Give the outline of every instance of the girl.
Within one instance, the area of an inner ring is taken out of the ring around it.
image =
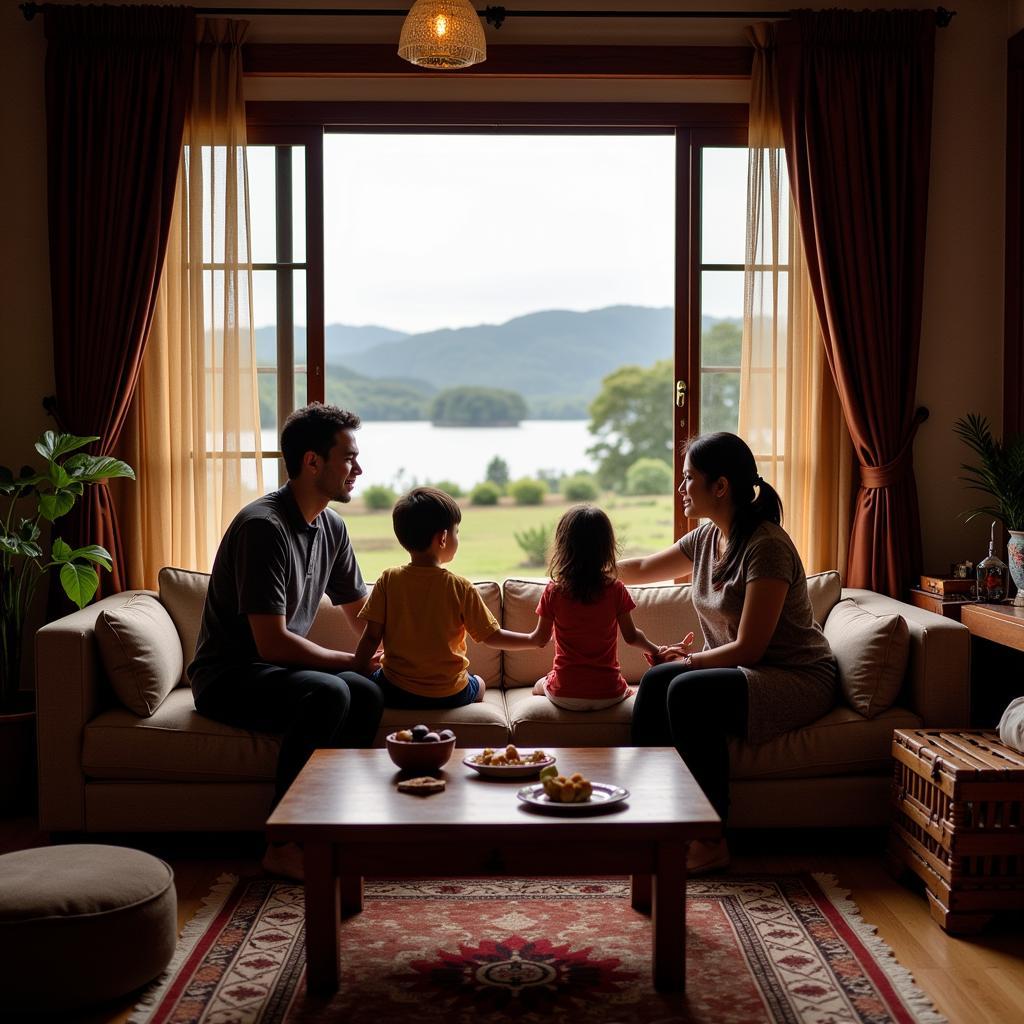
[[[611,522],[603,511],[591,505],[576,505],[566,512],[557,525],[549,573],[551,579],[536,609],[539,620],[535,634],[540,644],[546,644],[554,631],[555,653],[552,670],[535,684],[534,692],[569,710],[594,710],[615,705],[633,693],[621,674],[617,654],[617,637],[620,630],[626,642],[643,650],[653,663],[665,649],[649,641],[632,621],[631,612],[635,605],[624,585],[616,578],[616,543]]]

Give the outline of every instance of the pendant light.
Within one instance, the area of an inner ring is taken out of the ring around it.
[[[403,23],[397,55],[413,64],[423,67],[437,69],[453,69],[467,67],[486,60],[486,41],[480,19],[469,0],[416,0]]]

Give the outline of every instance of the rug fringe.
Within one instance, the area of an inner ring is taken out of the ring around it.
[[[851,890],[840,886],[835,876],[829,873],[813,873],[812,877],[872,954],[891,982],[905,1004],[920,1024],[948,1024],[948,1019],[935,1009],[933,1001],[915,982],[911,971],[898,963],[894,952],[884,940],[877,935],[877,927],[865,922],[856,903],[851,897]]]
[[[202,900],[202,906],[185,925],[179,938],[173,955],[165,970],[147,989],[127,1019],[126,1024],[147,1024],[173,978],[224,904],[238,881],[238,875],[221,874],[206,896]]]

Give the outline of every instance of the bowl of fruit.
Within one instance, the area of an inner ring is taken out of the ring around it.
[[[454,751],[456,740],[455,734],[449,729],[434,730],[426,725],[419,724],[410,728],[397,731],[386,736],[386,747],[393,762],[400,770],[421,772],[437,770],[446,764]]]

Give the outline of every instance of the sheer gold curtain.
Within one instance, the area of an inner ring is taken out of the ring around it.
[[[155,588],[158,570],[166,564],[208,571],[224,529],[241,506],[263,491],[253,310],[249,204],[241,46],[248,23],[200,19],[192,106],[186,122],[175,207],[158,302],[122,450],[139,475],[136,487],[121,490],[129,586]]]
[[[784,504],[785,526],[801,554],[808,573],[836,568],[845,573],[849,532],[853,450],[829,367],[817,318],[799,230],[791,207],[774,72],[774,26],[762,25],[749,31],[754,48],[750,103],[747,246],[744,287],[744,321],[741,353],[739,431],[756,453],[761,474],[779,493]]]

